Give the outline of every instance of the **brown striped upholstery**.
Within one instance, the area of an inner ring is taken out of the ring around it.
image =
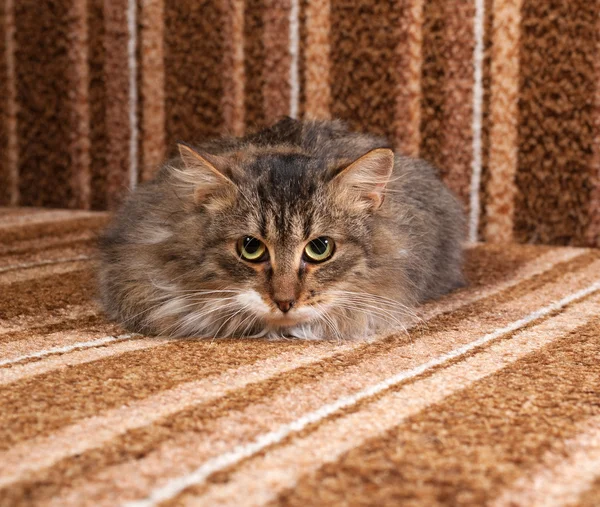
[[[1,0],[0,5],[0,204],[112,210],[135,183],[148,179],[178,140],[194,141],[204,137],[258,128],[286,114],[314,118],[341,117],[354,127],[387,135],[399,150],[428,159],[439,166],[446,181],[461,198],[471,216],[472,240],[600,246],[600,151],[598,3],[583,0],[538,2],[534,0],[389,0],[205,0],[197,1],[153,0]]]
[[[600,250],[570,247],[478,244],[467,249],[469,287],[420,308],[421,321],[405,334],[372,337],[369,341],[341,342],[237,340],[173,340],[131,335],[103,318],[94,300],[94,236],[108,216],[97,212],[0,208],[0,505],[118,505],[126,501],[141,501],[138,505],[518,505],[597,505],[600,487]]]

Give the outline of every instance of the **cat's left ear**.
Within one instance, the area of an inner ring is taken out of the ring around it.
[[[209,157],[201,155],[189,146],[183,143],[178,143],[180,156],[186,169],[185,173],[178,176],[188,183],[194,185],[194,199],[197,204],[207,201],[211,196],[215,196],[229,189],[233,189],[235,185],[218,167],[218,162],[222,162],[220,157],[214,156]]]
[[[384,191],[387,184],[392,173],[394,165],[394,154],[391,149],[383,148],[378,148],[367,153],[356,160],[337,174],[332,181],[335,184],[341,189],[346,191],[358,201],[362,206],[374,210],[379,208],[383,202],[384,198]]]

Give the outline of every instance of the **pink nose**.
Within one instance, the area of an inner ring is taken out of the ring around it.
[[[286,313],[294,306],[295,302],[294,300],[276,300],[275,302],[280,310],[284,313]]]

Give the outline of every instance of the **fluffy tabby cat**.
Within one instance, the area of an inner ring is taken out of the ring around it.
[[[362,338],[375,332],[402,327],[411,318],[415,304],[439,296],[463,284],[461,266],[464,219],[461,207],[428,163],[393,153],[384,139],[371,135],[350,132],[342,122],[296,121],[288,118],[265,130],[242,138],[225,138],[195,146],[179,144],[180,156],[164,165],[154,180],[135,189],[101,240],[100,293],[106,313],[132,331],[173,336],[284,336],[310,338]]]

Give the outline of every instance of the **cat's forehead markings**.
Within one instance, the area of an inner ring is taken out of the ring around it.
[[[270,209],[265,209],[262,215],[261,228],[261,233],[265,239],[269,241],[273,241],[276,237],[276,230],[275,217]]]
[[[303,238],[306,242],[312,235],[314,229],[315,230],[315,223],[315,218],[314,207],[311,206],[304,215],[303,219],[302,230],[303,234]]]
[[[248,163],[255,162],[258,158],[270,155],[305,154],[301,147],[285,144],[280,146],[266,146],[246,145],[240,150],[230,152],[228,155],[236,158],[236,161]]]
[[[268,232],[273,239],[282,247],[290,246],[303,239],[305,222],[304,217],[299,213],[291,212],[288,208],[281,213],[277,213],[274,209],[270,216]]]
[[[295,239],[303,239],[304,235],[307,215],[303,216],[300,214],[296,214],[292,222],[292,233]]]

